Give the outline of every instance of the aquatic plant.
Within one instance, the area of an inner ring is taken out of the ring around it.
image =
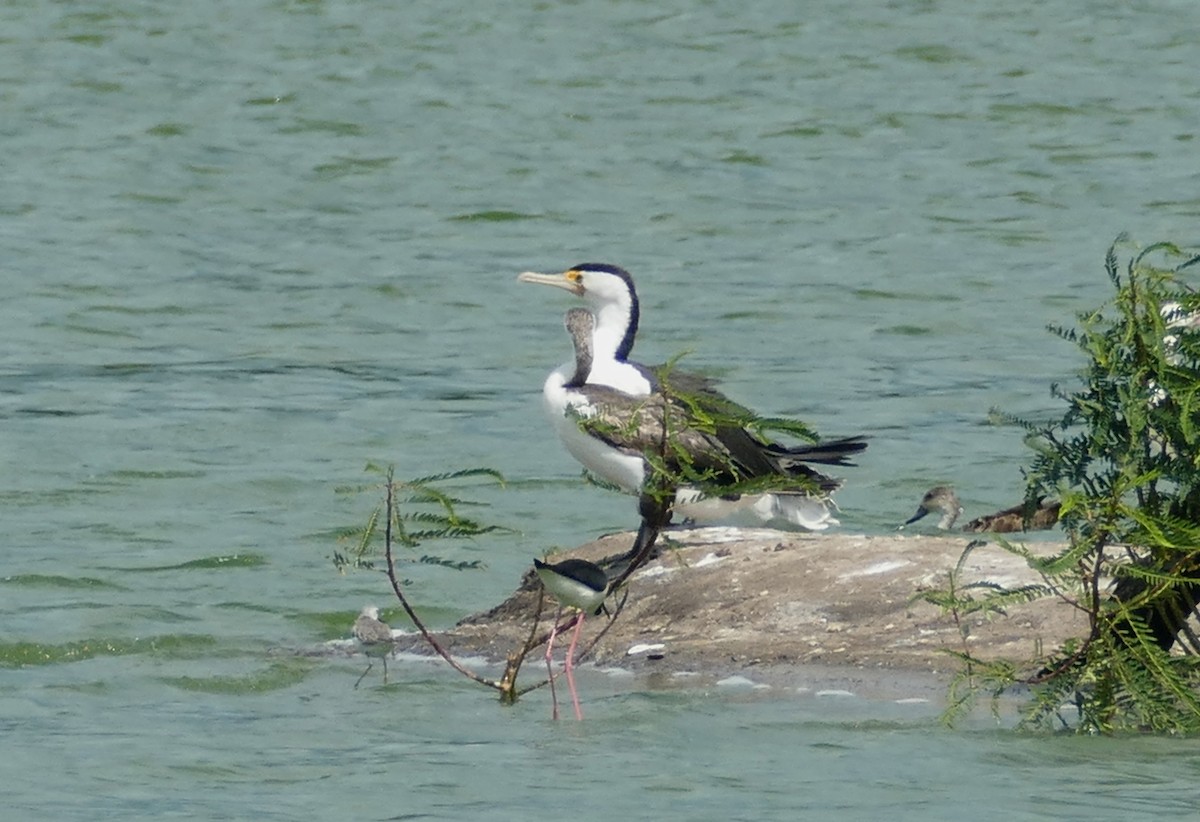
[[[1035,455],[1025,470],[1027,505],[1050,494],[1062,499],[1060,523],[1066,535],[1066,548],[1048,557],[1004,540],[998,546],[1021,556],[1045,583],[1016,590],[986,583],[961,587],[952,571],[947,588],[918,595],[955,615],[956,621],[968,612],[996,613],[1016,601],[1056,596],[1087,616],[1087,633],[1035,659],[1018,662],[982,660],[971,652],[969,632],[964,631],[962,648],[953,652],[964,665],[952,684],[948,721],[963,713],[981,693],[998,694],[1017,682],[1036,686],[1022,724],[1027,727],[1068,727],[1082,732],[1105,733],[1133,730],[1194,733],[1200,731],[1200,641],[1187,622],[1200,600],[1200,295],[1182,280],[1184,270],[1200,262],[1200,257],[1163,242],[1133,254],[1122,272],[1117,252],[1127,241],[1121,236],[1108,251],[1104,266],[1116,295],[1097,310],[1079,314],[1077,329],[1053,327],[1049,330],[1079,349],[1087,360],[1073,391],[1054,385],[1051,394],[1066,405],[1062,417],[1046,423],[1008,417],[1024,429]]]

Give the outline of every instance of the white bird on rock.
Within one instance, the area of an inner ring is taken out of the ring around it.
[[[586,263],[554,276],[525,271],[518,280],[561,287],[584,299],[593,311],[568,315],[568,327],[577,351],[574,359],[550,373],[543,387],[544,405],[555,431],[569,452],[592,473],[630,493],[639,493],[648,476],[644,442],[615,442],[597,434],[597,427],[581,430],[578,417],[591,416],[598,400],[607,408],[640,406],[648,422],[653,415],[644,413],[657,405],[660,441],[663,425],[673,425],[675,413],[684,414],[680,404],[664,416],[663,384],[673,393],[690,395],[705,411],[751,420],[753,413],[717,392],[708,378],[671,369],[651,369],[629,360],[641,315],[632,278],[621,267]],[[726,476],[710,484],[720,485],[781,476],[797,479],[797,490],[720,494],[688,486],[677,490],[674,511],[687,520],[718,519],[746,509],[761,521],[782,521],[815,531],[838,524],[829,494],[842,484],[803,464],[852,465],[848,458],[867,448],[863,437],[849,437],[810,445],[788,446],[766,441],[745,427],[728,425],[690,440],[707,442],[703,452],[714,458],[720,452]]]

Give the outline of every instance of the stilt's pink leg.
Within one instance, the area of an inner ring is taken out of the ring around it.
[[[561,614],[561,608],[559,608],[555,614],[550,635],[547,644],[545,655],[545,659],[548,672],[549,684],[552,697],[552,719],[557,721],[559,717],[554,680],[556,675],[553,670],[552,657],[552,650],[557,631],[559,618]]]
[[[584,614],[580,612],[571,643],[567,653],[565,665],[566,676],[577,720],[582,720],[582,712],[573,677],[573,663],[575,650],[584,620]]]

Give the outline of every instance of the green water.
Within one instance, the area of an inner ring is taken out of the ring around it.
[[[515,273],[594,260],[626,265],[638,279],[644,317],[636,355],[652,363],[689,350],[688,364],[717,373],[732,396],[768,413],[800,416],[826,435],[870,433],[872,446],[839,495],[844,530],[880,534],[904,520],[930,484],[954,481],[970,512],[1014,502],[1024,455],[1017,431],[992,423],[991,408],[1034,416],[1053,408],[1047,386],[1073,373],[1072,352],[1042,329],[1106,298],[1102,253],[1116,233],[1196,244],[1197,12],[1191,3],[755,3],[399,4],[317,1],[191,4],[21,2],[0,7],[0,284],[0,522],[0,775],[13,818],[543,818],[566,813],[670,818],[1135,819],[1194,813],[1199,752],[1193,741],[1030,739],[980,721],[954,732],[937,726],[937,704],[807,691],[803,675],[765,691],[583,671],[586,723],[552,723],[541,691],[509,710],[434,664],[402,660],[353,689],[365,662],[339,644],[363,603],[391,604],[381,575],[334,570],[377,501],[366,465],[395,463],[401,477],[488,466],[510,481],[467,487],[472,517],[513,530],[437,550],[484,569],[458,572],[412,558],[401,566],[419,607],[438,626],[495,603],[540,552],[633,525],[632,501],[586,486],[540,416],[540,382],[569,352],[560,323],[567,298],[516,284]]]

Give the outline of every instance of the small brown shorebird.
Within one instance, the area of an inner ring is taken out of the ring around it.
[[[1042,500],[1036,508],[1029,510],[1022,504],[992,514],[979,517],[962,526],[962,531],[979,533],[983,532],[1004,533],[1050,529],[1057,523],[1061,506],[1059,502]],[[939,512],[942,516],[937,527],[942,530],[949,530],[964,510],[953,488],[949,486],[937,486],[928,490],[922,499],[915,514],[903,524],[901,528],[919,520],[930,513]]]
[[[552,719],[558,719],[558,709],[554,683],[552,652],[554,641],[557,634],[558,620],[564,607],[574,608],[580,612],[564,664],[564,668],[577,720],[582,720],[582,713],[573,677],[573,659],[586,614],[598,615],[604,608],[604,601],[609,592],[609,581],[604,570],[594,563],[580,559],[568,559],[558,563],[550,564],[534,558],[535,570],[543,585],[559,602],[545,653],[545,659],[549,673],[552,698]]]
[[[369,604],[362,609],[353,626],[353,634],[369,661],[367,668],[356,681],[354,687],[357,689],[362,680],[369,672],[373,665],[372,658],[381,658],[383,662],[383,681],[386,686],[388,680],[387,659],[394,647],[394,639],[391,628],[379,619],[379,608]]]

